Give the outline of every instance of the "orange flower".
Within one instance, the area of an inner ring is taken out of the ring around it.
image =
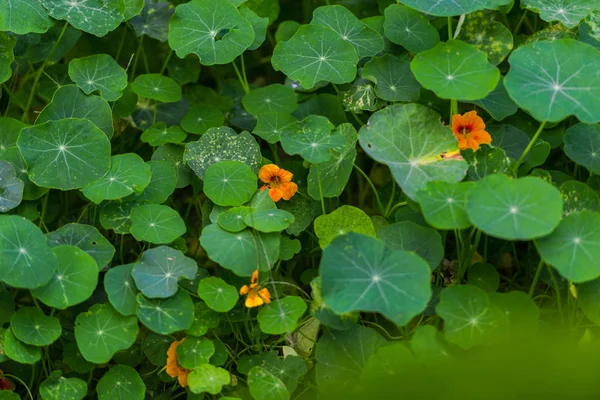
[[[474,151],[478,150],[480,144],[491,144],[492,139],[489,133],[485,131],[485,124],[482,119],[478,116],[476,111],[470,111],[463,115],[455,114],[452,119],[452,129],[454,134],[458,140],[460,151],[469,148]]]
[[[169,376],[174,378],[177,377],[179,384],[183,387],[187,387],[187,378],[190,371],[184,368],[179,364],[178,357],[176,350],[179,345],[186,339],[184,338],[179,341],[174,341],[170,346],[167,353],[167,359],[166,372]]]
[[[260,189],[263,191],[269,187],[269,195],[272,200],[276,202],[283,198],[285,200],[290,200],[297,191],[298,187],[296,183],[291,182],[293,175],[292,173],[279,167],[275,163],[262,166],[258,174],[259,179],[266,184]]]
[[[258,283],[258,270],[253,272],[250,286],[244,285],[240,290],[240,295],[247,295],[245,306],[249,308],[257,307],[266,303],[271,303],[270,294],[267,288],[262,288]]]

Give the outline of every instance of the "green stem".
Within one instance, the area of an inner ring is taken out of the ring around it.
[[[170,49],[168,54],[161,68],[160,72],[161,76],[165,71],[167,68],[169,62],[172,57],[173,53],[173,51],[174,50]]]
[[[376,199],[381,215],[385,215],[384,211],[385,211],[376,188],[373,183],[365,172],[359,167],[355,164],[353,164],[354,168],[364,177],[369,185],[372,189]]]
[[[124,234],[121,234],[120,237],[120,245],[119,247],[120,261],[123,266],[124,263],[123,253],[124,243]]]
[[[451,40],[453,36],[452,21],[452,17],[448,17],[448,22],[447,26],[448,30],[448,40]]]
[[[516,35],[516,34],[524,21],[526,17],[527,13],[527,9],[526,8],[522,15],[514,29],[512,33],[513,36]]]
[[[242,75],[247,89],[250,90],[249,82],[248,81],[246,71],[244,58],[243,53],[242,53],[240,57],[241,59],[241,63]]]
[[[322,214],[324,215],[326,214],[326,210],[323,193],[322,188],[321,180],[320,175],[319,164],[316,164],[317,173],[317,177],[319,190],[320,197],[322,210]]]
[[[25,388],[27,392],[31,399],[32,400],[34,399],[30,390],[29,386],[23,382],[20,378],[14,375],[10,374],[3,374],[2,376],[13,379],[17,381],[22,384]],[[35,376],[35,364],[33,364],[32,367],[34,371],[33,373],[32,371],[32,376]]]
[[[134,58],[134,59],[131,71],[130,79],[132,82],[135,75],[136,71],[140,53],[141,53],[143,43],[144,35],[143,35],[139,38],[138,42],[138,46],[135,53]]]
[[[386,217],[392,215],[393,211],[394,211],[399,208],[407,205],[409,203],[405,202],[400,202],[395,205],[386,213]]]
[[[234,60],[232,63],[233,66],[239,81],[245,93],[249,93],[249,89],[246,85],[241,73],[240,72]]]
[[[118,64],[121,55],[128,29],[128,25],[124,25],[123,28],[123,33],[121,37],[115,58]]]
[[[6,110],[7,112],[10,107],[10,102],[14,102],[23,110],[26,108],[14,94],[8,86],[4,83],[3,82],[2,86],[9,96],[9,103]]]
[[[396,184],[395,180],[393,178],[392,180],[392,190],[391,195],[388,201],[388,203],[386,207],[384,217],[388,218],[387,217],[389,214],[390,207],[391,207],[395,196]]]
[[[280,165],[280,160],[279,155],[277,150],[277,146],[278,145],[269,143],[270,148],[273,154],[275,164],[278,165]]]
[[[42,209],[40,215],[40,222],[38,226],[41,227],[44,225],[44,220],[47,208],[48,199],[50,191],[48,191],[44,197],[43,201],[42,202]]]
[[[69,25],[66,21],[55,43],[47,56],[38,70],[35,76],[27,102],[23,114],[22,121],[27,122],[29,119],[29,111],[35,94],[37,89],[37,86],[46,66],[48,63],[51,57],[57,48],[65,33]]]
[[[540,125],[538,129],[532,138],[522,154],[517,161],[515,165],[514,170],[515,175],[517,175],[519,166],[524,160],[537,140],[544,128],[546,124],[546,121],[543,121]]]
[[[544,260],[540,260],[540,261],[537,268],[532,282],[529,290],[528,294],[530,298],[532,297],[535,291],[535,289],[539,281],[544,264]]]

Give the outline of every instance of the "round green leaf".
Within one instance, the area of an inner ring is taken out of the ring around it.
[[[11,0],[13,1],[0,3],[0,31],[9,31],[19,35],[24,35],[30,33],[44,33],[53,25],[45,9],[37,2],[32,3],[30,0]]]
[[[46,238],[37,226],[25,218],[18,216],[0,215],[0,279],[8,285],[18,288],[27,288],[31,289],[40,287],[48,283],[57,267],[57,259],[46,242]]]
[[[362,77],[375,83],[375,92],[380,99],[388,101],[415,101],[419,98],[420,86],[410,70],[410,62],[405,59],[388,54],[381,57],[373,57],[364,67],[361,73]]]
[[[281,380],[270,372],[259,366],[254,366],[248,373],[248,384],[251,395],[256,400],[290,400],[290,394]]]
[[[600,218],[600,213],[587,211],[582,211],[570,214],[563,219],[555,230],[551,234],[536,241],[537,248],[543,260],[557,269],[561,275],[567,279],[578,283],[592,280],[600,276],[600,266],[595,261],[600,255],[600,232],[597,228]]]
[[[297,100],[294,90],[289,87],[278,84],[271,84],[271,85],[252,90],[242,98],[242,103],[245,109],[251,114],[258,116],[262,114],[276,112],[290,114],[297,108]]]
[[[187,143],[183,157],[184,160],[196,174],[200,179],[204,179],[205,172],[208,167],[213,164],[223,160],[231,160],[240,161],[250,166],[253,171],[258,172],[262,157],[260,151],[260,147],[254,138],[247,132],[243,132],[238,134],[232,129],[228,127],[210,128],[198,141]]]
[[[280,259],[284,261],[288,261],[292,259],[295,255],[299,253],[302,247],[300,241],[296,239],[291,239],[286,236],[281,236],[280,253]]]
[[[139,37],[146,35],[161,42],[166,42],[169,29],[169,20],[174,12],[174,6],[168,2],[148,1],[142,10],[141,14],[131,19],[130,23],[133,27],[137,36]]]
[[[194,305],[190,296],[185,290],[179,290],[176,294],[166,299],[147,299],[141,293],[137,295],[137,300],[138,304],[137,311],[137,315],[140,321],[149,329],[160,334],[170,334],[190,327],[194,318]]]
[[[500,278],[497,270],[494,265],[485,263],[478,263],[471,266],[468,270],[468,284],[478,287],[486,292],[495,292],[498,290]]]
[[[171,103],[179,101],[182,96],[182,91],[180,86],[171,78],[158,74],[144,74],[138,76],[133,83],[132,86],[133,91],[140,96],[145,98],[159,101],[165,103]]]
[[[348,205],[344,205],[328,214],[322,215],[316,218],[314,224],[315,235],[319,238],[319,243],[322,249],[330,244],[336,237],[347,234],[349,232],[353,232],[375,237],[376,233],[371,218],[365,212],[358,208]]]
[[[58,262],[57,266],[50,281],[47,285],[32,290],[32,294],[46,305],[60,309],[65,309],[69,307],[80,303],[90,298],[97,285],[98,279],[99,268],[95,260],[86,252],[77,247],[73,246],[60,245],[53,248],[52,250]]]
[[[345,41],[353,45],[356,50],[359,59],[376,55],[383,50],[384,45],[383,38],[374,30],[369,27],[357,18],[352,12],[342,5],[329,5],[318,7],[313,13],[313,18],[310,24],[329,28],[334,31]]]
[[[194,369],[188,376],[188,383],[191,393],[209,393],[215,395],[221,392],[223,386],[231,384],[231,378],[229,373],[227,370],[208,364],[204,364]]]
[[[456,183],[463,179],[468,165],[464,160],[440,157],[444,152],[457,151],[458,147],[456,139],[449,128],[441,123],[439,114],[424,106],[417,104],[407,104],[390,106],[373,114],[369,120],[368,125],[362,127],[359,133],[359,142],[367,154],[378,162],[388,165],[396,181],[407,196],[414,200],[417,191],[430,181],[441,181],[449,183]]]
[[[511,125],[495,125],[488,128],[486,128],[492,137],[492,146],[500,148],[504,150],[507,156],[515,160],[517,160],[523,153],[530,140],[529,136],[524,132],[517,128]]]
[[[281,144],[285,152],[290,155],[299,154],[308,162],[316,164],[328,161],[331,158],[330,149],[343,146],[345,139],[334,130],[335,126],[325,117],[316,115],[310,115],[303,120],[292,123],[284,128],[280,138]]]
[[[120,313],[126,316],[135,315],[137,304],[136,297],[138,290],[132,277],[131,272],[135,264],[127,264],[110,268],[104,276],[104,287],[111,305]]]
[[[468,285],[454,285],[443,290],[440,295],[440,301],[435,309],[437,314],[444,320],[444,327],[445,337],[448,342],[455,344],[464,349],[468,349],[479,344],[496,342],[506,338],[509,332],[509,324],[506,314],[498,308],[493,306],[487,294],[480,288]]]
[[[150,166],[138,155],[134,153],[123,154],[112,156],[110,171],[102,178],[87,186],[82,190],[84,195],[93,202],[98,204],[105,200],[114,200],[122,198],[134,193],[140,194],[150,182],[151,178]]]
[[[329,28],[312,24],[310,25],[302,25],[289,40],[280,42],[275,47],[271,61],[275,70],[284,72],[290,79],[299,81],[304,88],[312,88],[318,81],[326,81],[338,84],[350,82],[356,77],[358,57],[355,47],[336,34]]]
[[[52,372],[48,378],[40,384],[39,392],[42,400],[80,400],[86,397],[88,389],[86,382],[78,378],[66,378],[62,376],[62,371],[58,370]]]
[[[211,309],[202,301],[196,301],[194,304],[194,318],[191,326],[186,330],[186,334],[198,337],[205,335],[211,328],[217,328],[219,324],[220,320],[220,315],[216,312]]]
[[[337,237],[324,249],[320,264],[322,295],[324,301],[334,312],[341,314],[356,311],[368,311],[379,312],[399,326],[405,325],[416,315],[424,310],[431,297],[430,278],[430,271],[426,262],[414,253],[401,250],[387,250],[383,242],[365,235],[350,232],[346,235]]]
[[[136,206],[131,212],[131,223],[130,232],[137,240],[149,242],[155,244],[164,244],[172,242],[186,232],[186,227],[184,222],[177,211],[167,206],[150,204]]]
[[[191,53],[197,54],[202,65],[226,64],[231,62],[253,44],[255,36],[252,25],[242,16],[234,5],[227,0],[194,0],[186,4],[179,5],[170,21],[168,38],[170,47],[175,51],[178,57],[182,58]]]
[[[596,0],[588,0],[584,1],[574,0],[524,0],[521,6],[539,13],[541,19],[548,22],[555,21],[559,21],[569,28],[575,28],[580,22],[584,18],[593,11],[600,9],[600,1]]]
[[[226,211],[219,214],[217,222],[219,226],[227,231],[232,232],[237,232],[241,231],[248,226],[244,223],[244,216],[252,210],[248,207],[242,206],[240,207],[233,207]]]
[[[208,277],[201,280],[198,287],[198,294],[206,303],[210,308],[218,312],[228,312],[234,307],[238,299],[238,292],[236,288],[228,284],[220,278],[214,277]]]
[[[16,207],[21,203],[23,196],[24,185],[23,181],[17,178],[15,169],[12,164],[6,161],[0,161],[0,212],[6,212]]]
[[[201,246],[206,252],[209,258],[218,263],[223,267],[232,271],[239,276],[250,276],[257,268],[263,271],[268,271],[279,258],[280,240],[280,235],[277,233],[266,233],[254,232],[248,229],[235,233],[228,232],[222,229],[216,224],[211,224],[203,229],[200,239]]]
[[[579,303],[586,317],[596,324],[600,324],[600,279],[595,279],[595,280],[583,283],[577,287],[577,290]]]
[[[85,119],[68,118],[55,121],[49,121],[42,124],[24,128],[19,135],[18,146],[29,168],[28,175],[31,181],[40,186],[64,190],[83,188],[101,178],[109,172],[110,166],[110,144],[105,134],[91,122]]]
[[[48,14],[53,18],[66,21],[76,28],[94,35],[100,37],[104,36],[111,31],[117,28],[124,19],[125,4],[121,1],[115,0],[87,0],[81,3],[64,0],[41,0],[42,5],[48,10]]]
[[[576,163],[585,167],[596,174],[600,174],[600,126],[593,124],[585,124],[580,123],[571,126],[565,131],[564,142],[564,150],[567,156]]]
[[[49,188],[43,188],[36,185],[28,178],[28,167],[18,147],[16,146],[9,147],[0,152],[0,160],[7,161],[14,166],[16,173],[16,178],[20,179],[24,183],[23,198],[25,200],[36,200],[38,199],[48,192]]]
[[[474,11],[486,9],[496,9],[506,5],[511,4],[511,0],[402,0],[402,3],[421,12],[435,16],[456,16],[470,13]]]
[[[518,108],[514,101],[510,97],[501,79],[495,89],[482,99],[471,101],[471,103],[478,105],[487,111],[492,117],[498,121],[500,121],[509,116],[513,115],[517,112]],[[486,128],[491,135],[493,140],[493,144],[495,145],[497,139],[493,132],[499,126],[495,125]],[[525,146],[529,143],[529,139],[528,136]],[[518,159],[518,156],[513,158]]]
[[[500,72],[496,67],[488,62],[486,54],[471,45],[459,40],[452,40],[447,42],[438,44],[433,48],[417,54],[411,63],[411,69],[418,81],[427,89],[431,90],[439,97],[444,99],[473,100],[485,98],[496,86],[500,78]]]
[[[215,353],[215,346],[211,340],[204,338],[187,337],[184,342],[179,345],[176,350],[179,364],[184,368],[191,370],[208,363],[210,358]]]
[[[86,312],[79,314],[75,321],[75,336],[79,349],[86,360],[98,364],[109,362],[116,352],[127,349],[133,345],[138,334],[137,318],[123,316],[117,312],[109,304],[95,304]]]
[[[415,54],[432,48],[440,42],[439,33],[422,14],[411,8],[400,4],[393,4],[385,8],[385,13],[384,29],[386,37],[392,42],[396,44],[401,45],[411,52]]]
[[[136,370],[129,366],[123,365],[117,365],[110,368],[102,377],[99,381],[96,388],[99,400],[141,400],[145,399],[146,385]]]
[[[206,170],[204,178],[204,192],[206,196],[216,204],[222,206],[239,206],[249,201],[257,189],[257,176],[251,168],[246,164],[240,161],[232,160],[224,160],[210,165]]]
[[[560,39],[553,41],[538,41],[521,46],[512,53],[509,58],[510,68],[505,78],[504,83],[509,94],[514,101],[539,121],[558,122],[570,115],[574,115],[581,121],[585,123],[594,123],[600,120],[600,110],[589,105],[595,103],[600,96],[600,76],[596,75],[597,67],[600,63],[600,51],[586,44],[570,39]]]
[[[124,20],[127,21],[136,16],[141,12],[144,6],[144,0],[124,0],[125,7],[124,16]]]
[[[105,267],[112,259],[115,253],[115,249],[111,243],[92,225],[78,224],[74,223],[61,226],[60,228],[47,234],[46,238],[50,247],[54,247],[62,245],[74,246],[79,248],[89,254],[95,260],[99,270]]]
[[[208,129],[222,126],[224,122],[224,114],[218,109],[212,106],[204,104],[199,105],[195,105],[191,107],[181,122],[182,128],[187,132],[200,135],[205,133]]]
[[[123,95],[123,91],[127,86],[127,73],[110,55],[104,54],[96,54],[86,57],[73,59],[69,64],[69,76],[85,94],[90,94],[98,89],[103,99],[113,102],[117,100]]]
[[[173,57],[168,61],[167,67],[169,76],[178,82],[182,86],[189,83],[196,83],[199,79],[201,67],[198,59],[193,55],[189,55],[183,59],[177,57]]]
[[[192,259],[187,257],[180,251],[167,246],[159,246],[145,251],[135,264],[131,273],[139,290],[148,298],[166,298],[175,294],[178,289],[178,280],[182,278],[193,280],[196,275],[198,268],[196,262]]]
[[[58,319],[51,316],[47,316],[39,309],[35,307],[25,307],[17,310],[11,318],[11,330],[17,339],[26,344],[36,346],[47,346],[53,343],[60,337],[62,330],[61,325]]]
[[[111,109],[107,101],[98,96],[92,95],[86,96],[76,85],[67,85],[59,88],[55,91],[51,101],[42,111],[36,120],[36,124],[40,124],[49,121],[56,121],[67,118],[79,118],[86,119],[92,122],[111,139],[113,135],[113,123]]]
[[[100,222],[105,229],[111,229],[115,231],[115,233],[122,234],[126,234],[130,233],[131,221],[131,214],[132,210],[142,203],[138,201],[133,200],[131,201],[116,201],[107,203],[101,208],[100,215]]]
[[[36,346],[31,346],[18,341],[11,330],[7,329],[4,333],[4,337],[3,352],[8,358],[21,364],[34,364],[41,359],[41,348]]]
[[[168,127],[164,122],[158,122],[147,129],[141,134],[140,140],[153,146],[159,146],[170,143],[174,143],[177,144],[182,142],[186,139],[187,135],[182,129],[177,126]]]
[[[513,47],[513,38],[509,29],[503,24],[494,20],[493,14],[489,14],[482,11],[478,11],[468,15],[457,38],[476,47],[480,50],[487,54],[489,62],[494,65],[497,65],[509,54]]]
[[[389,249],[396,250],[402,250],[408,252],[413,252],[426,261],[432,270],[436,269],[442,260],[444,253],[444,249],[442,245],[442,237],[437,231],[431,228],[422,226],[410,221],[401,221],[383,227],[377,230],[377,235]]]
[[[75,342],[69,342],[64,346],[63,353],[63,360],[74,372],[82,374],[88,373],[94,369],[96,365],[85,360],[81,354]]]
[[[296,328],[299,320],[306,311],[307,306],[304,300],[297,296],[287,296],[281,299],[276,299],[267,305],[261,308],[257,317],[261,332],[275,335],[293,332]]]
[[[531,177],[512,179],[504,175],[490,175],[476,183],[467,194],[467,202],[466,209],[469,218],[474,225],[485,233],[500,238],[512,240],[528,240],[547,235],[553,231],[560,222],[562,211],[562,199],[558,190],[550,184],[539,178]]]
[[[165,366],[167,361],[167,352],[172,342],[172,338],[168,336],[159,335],[151,331],[146,335],[145,339],[142,343],[142,349],[144,354],[148,359],[151,363],[157,366]]]
[[[466,210],[466,205],[468,192],[475,184],[471,182],[448,183],[447,182],[428,182],[425,187],[421,189],[417,192],[416,197],[427,223],[438,229],[465,229],[471,226]]]
[[[177,172],[174,166],[165,161],[149,161],[146,163],[150,166],[151,176],[151,181],[141,194],[134,197],[140,201],[148,201],[157,204],[161,204],[167,201],[170,195],[174,192],[177,181],[176,176]]]
[[[11,147],[16,146],[18,137],[20,130],[28,125],[20,121],[13,118],[7,117],[0,117],[0,126],[2,126],[2,135],[0,135],[0,155],[2,155],[7,149]]]
[[[261,232],[280,232],[289,227],[294,221],[294,215],[287,211],[278,209],[257,209],[259,210],[254,210],[244,215],[244,221],[246,225],[255,229]]]

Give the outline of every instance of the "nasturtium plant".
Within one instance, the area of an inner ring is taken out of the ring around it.
[[[490,368],[528,379],[528,397],[551,398],[556,392],[594,398],[593,386],[580,384],[595,371],[600,320],[599,226],[600,222],[600,0],[0,0],[0,398],[56,400],[217,399],[259,400],[385,398],[487,397],[513,398],[520,388],[496,373],[490,387]]]

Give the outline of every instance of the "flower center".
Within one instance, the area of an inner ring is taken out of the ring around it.
[[[467,126],[462,126],[459,130],[462,135],[468,135],[471,131],[471,127]]]
[[[279,176],[273,176],[275,177],[271,178],[271,182],[270,183],[271,187],[279,187],[281,184],[281,180]]]

